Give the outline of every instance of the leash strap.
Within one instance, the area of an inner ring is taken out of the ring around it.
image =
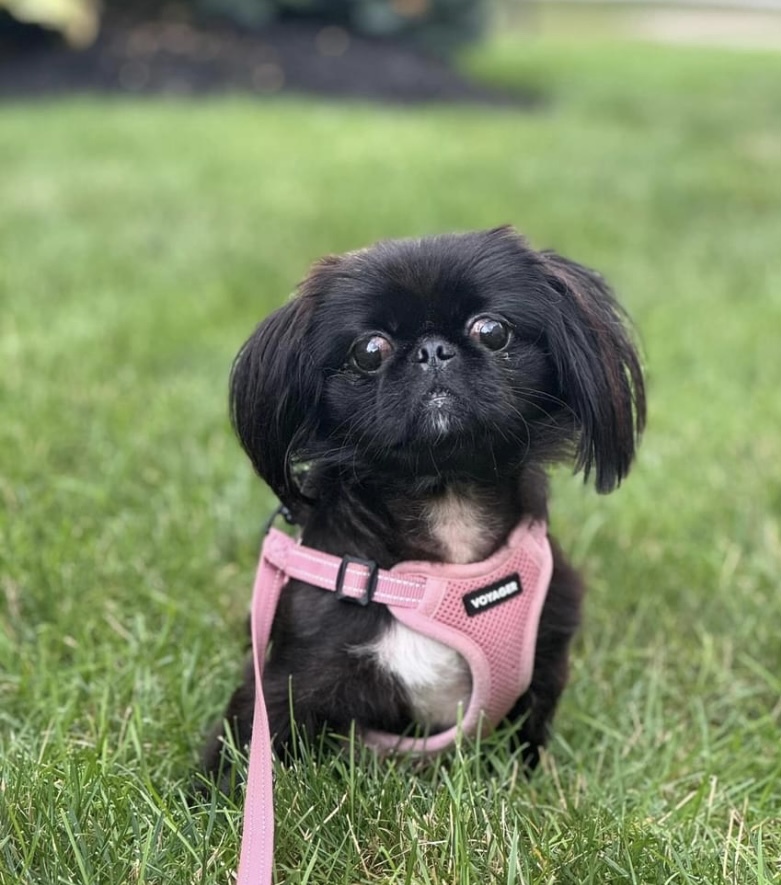
[[[255,679],[255,699],[242,839],[237,885],[271,885],[274,841],[273,762],[268,718],[262,687],[262,676],[271,627],[280,594],[285,582],[285,575],[271,564],[262,553],[254,584],[251,615],[251,625]]]

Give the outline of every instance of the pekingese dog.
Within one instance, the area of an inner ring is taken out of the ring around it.
[[[622,311],[600,275],[551,251],[536,252],[512,227],[502,227],[487,231],[380,242],[368,248],[318,261],[291,300],[261,323],[237,355],[231,374],[231,415],[236,432],[253,465],[300,525],[303,544],[326,552],[368,558],[385,570],[406,559],[468,564],[489,557],[523,518],[548,519],[547,466],[568,459],[603,493],[613,490],[628,473],[646,417],[642,368]],[[323,730],[345,734],[352,723],[397,734],[414,727],[432,732],[452,726],[470,689],[470,673],[459,653],[405,627],[381,604],[357,607],[299,581],[292,581],[280,597],[263,681],[275,750],[287,752],[293,726],[310,737]],[[530,767],[536,762],[567,679],[569,643],[578,625],[583,585],[554,542],[552,579],[539,623],[531,684],[507,716],[520,724],[513,732]],[[238,747],[250,742],[255,690],[251,662],[223,717]],[[218,732],[206,750],[206,769],[214,778],[225,772],[224,733]]]

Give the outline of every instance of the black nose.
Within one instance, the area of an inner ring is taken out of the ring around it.
[[[419,346],[414,360],[424,368],[435,367],[442,365],[456,356],[455,348],[450,344],[442,339],[438,338],[427,338],[422,341]]]

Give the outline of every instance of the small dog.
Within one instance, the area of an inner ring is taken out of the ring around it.
[[[550,251],[536,252],[510,226],[485,231],[386,242],[316,263],[293,299],[262,322],[237,355],[231,375],[231,415],[236,432],[253,465],[302,527],[302,543],[325,552],[374,560],[384,570],[405,559],[467,564],[488,557],[522,518],[547,519],[547,466],[568,459],[606,494],[628,473],[645,420],[645,393],[640,362],[621,310],[601,276]],[[470,671],[458,653],[403,626],[382,604],[354,607],[299,581],[291,581],[280,598],[263,680],[275,751],[288,753],[292,726],[312,737],[324,728],[345,734],[352,724],[398,733],[417,727],[432,732],[452,726],[470,689]],[[578,625],[583,585],[554,543],[553,574],[538,630],[532,684],[509,713],[527,765],[535,766],[568,674],[568,645]],[[236,746],[246,746],[251,736],[255,688],[251,662],[224,715]],[[224,735],[220,730],[207,748],[205,766],[212,777],[225,776]]]

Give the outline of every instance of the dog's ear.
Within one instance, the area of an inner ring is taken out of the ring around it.
[[[336,259],[326,258],[316,264],[294,298],[262,321],[235,357],[230,376],[230,416],[236,434],[258,473],[268,484],[282,502],[293,509],[304,499],[294,474],[294,466],[304,458],[317,426],[317,410],[322,384],[322,373],[312,359],[312,351],[307,345],[308,327],[316,296],[324,277],[338,263]]]
[[[575,415],[578,433],[575,470],[583,470],[587,481],[593,467],[597,491],[605,493],[615,488],[629,471],[639,436],[645,425],[646,409],[643,376],[639,357],[628,327],[628,321],[603,278],[595,272],[549,251],[541,252],[545,276],[556,294],[555,319],[549,327],[548,344],[558,373],[562,397]]]

